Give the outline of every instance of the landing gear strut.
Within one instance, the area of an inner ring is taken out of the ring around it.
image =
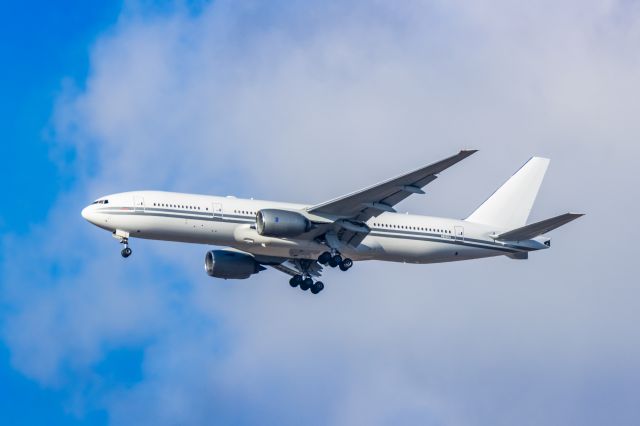
[[[132,250],[128,245],[128,238],[124,237],[126,238],[122,238],[120,242],[124,245],[124,247],[121,251],[121,255],[123,258],[127,258],[132,254]]]
[[[123,248],[121,251],[121,256],[124,258],[128,258],[132,254],[132,250],[129,247],[129,232],[121,230],[115,230],[111,235],[118,240],[123,246]]]

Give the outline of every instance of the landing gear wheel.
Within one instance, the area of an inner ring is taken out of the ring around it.
[[[306,291],[314,285],[313,280],[310,278],[305,278],[300,284],[300,289],[303,289],[301,290]]]
[[[324,284],[321,282],[316,282],[311,288],[311,293],[316,294],[317,294],[324,289]]]
[[[327,251],[323,253],[319,256],[318,261],[320,264],[325,265],[330,261],[332,257],[331,253]]]
[[[342,258],[339,254],[335,254],[329,261],[329,266],[333,267],[334,268],[341,264],[342,260]]]
[[[128,247],[124,247],[121,252],[121,256],[124,258],[128,258],[132,253],[132,250]]]
[[[347,258],[341,262],[339,266],[341,271],[346,271],[352,267],[353,266],[353,262],[351,259]]]
[[[291,286],[292,287],[296,287],[302,283],[302,276],[300,275],[295,275],[290,279],[289,283]]]

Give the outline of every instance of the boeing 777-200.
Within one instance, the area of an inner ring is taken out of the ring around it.
[[[223,246],[229,248],[207,251],[205,258],[205,271],[212,277],[228,279],[244,279],[271,267],[291,276],[289,284],[316,294],[323,290],[324,284],[318,280],[325,266],[346,271],[353,267],[354,261],[375,260],[424,264],[465,260],[504,255],[513,259],[527,259],[529,252],[550,248],[550,239],[543,235],[581,216],[577,214],[568,213],[527,225],[527,220],[549,163],[547,158],[533,157],[469,216],[463,220],[396,213],[394,206],[412,194],[424,194],[424,188],[446,169],[476,152],[472,150],[464,150],[448,158],[364,189],[315,205],[307,205],[246,199],[154,191],[125,192],[102,197],[83,209],[82,216],[91,223],[112,233],[124,246],[121,253],[124,258],[131,256],[130,237]]]

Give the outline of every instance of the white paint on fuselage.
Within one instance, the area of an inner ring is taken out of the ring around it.
[[[130,237],[232,247],[252,254],[277,257],[315,259],[323,252],[327,250],[327,246],[314,240],[270,238],[259,235],[255,229],[255,215],[257,211],[268,208],[291,210],[302,210],[308,205],[247,199],[154,191],[139,191],[115,194],[99,198],[109,202],[90,205],[82,211],[82,216],[93,224],[112,232],[118,230],[128,232]],[[547,248],[541,241],[531,240],[514,245],[496,243],[490,236],[503,230],[461,220],[395,213],[385,213],[368,221],[371,232],[357,248],[346,246],[338,248],[342,254],[355,260],[377,260],[414,263],[435,263],[488,257]]]

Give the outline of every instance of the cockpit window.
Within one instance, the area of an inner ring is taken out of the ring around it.
[[[109,201],[105,199],[106,200],[97,200],[90,204],[93,204],[91,205],[96,204],[108,204]]]

